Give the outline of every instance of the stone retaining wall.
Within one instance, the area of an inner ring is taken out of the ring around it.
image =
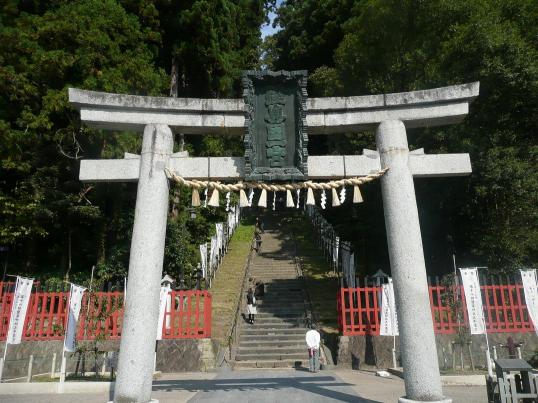
[[[339,336],[336,348],[336,365],[344,367],[350,367],[355,369],[373,367],[384,369],[392,366],[392,356],[393,338],[386,336]],[[501,344],[506,344],[508,337],[512,337],[515,342],[523,342],[522,351],[523,358],[530,358],[538,348],[538,338],[535,333],[497,333],[488,335],[490,346]],[[438,359],[440,368],[452,368],[453,356],[452,342],[456,340],[457,335],[436,335],[436,343]],[[470,336],[472,342],[471,349],[475,367],[486,367],[486,343],[484,334]],[[464,357],[464,366],[470,366],[470,361],[468,349],[465,345],[463,353]],[[508,353],[505,348],[497,347],[499,358],[508,358]],[[399,337],[396,337],[396,348],[398,364],[401,367]],[[458,345],[455,350],[456,367],[460,367],[460,349]],[[418,333],[416,337],[421,337]]]
[[[158,341],[157,350],[157,360],[156,369],[165,373],[191,371],[206,371],[215,367],[214,352],[214,346],[210,339],[180,339],[174,340],[168,339]],[[27,376],[29,357],[34,354],[32,374],[38,374],[51,373],[53,354],[56,353],[56,372],[60,372],[63,340],[55,340],[53,341],[26,341],[16,345],[9,345],[4,370],[3,379],[9,379]],[[98,342],[99,351],[112,352],[110,357],[106,365],[106,372],[110,371],[110,366],[117,367],[116,360],[112,353],[119,350],[120,340]],[[74,372],[78,361],[78,355],[67,353],[67,372]],[[85,365],[85,371],[93,371],[95,361],[92,354],[88,354]],[[102,371],[103,353],[98,356],[98,370]],[[3,352],[4,341],[0,345]]]

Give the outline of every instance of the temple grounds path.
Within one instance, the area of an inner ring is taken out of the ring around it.
[[[330,371],[323,371],[313,374],[303,371],[286,369],[282,370],[271,370],[244,371],[213,373],[193,373],[165,374],[158,380],[154,381],[152,398],[157,399],[162,403],[183,402],[210,402],[214,403],[227,402],[310,402],[348,402],[367,403],[382,402],[393,403],[404,394],[403,380],[395,377],[388,379],[376,377],[372,372],[341,369]],[[108,401],[110,396],[102,393],[92,394],[40,395],[0,395],[0,401],[4,403],[68,403],[72,402],[101,403]],[[484,386],[444,386],[444,393],[453,398],[454,403],[481,403],[486,401],[486,392]]]

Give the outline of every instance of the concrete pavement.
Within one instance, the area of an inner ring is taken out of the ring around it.
[[[190,373],[166,374],[153,382],[152,398],[157,399],[162,403],[183,402],[197,403],[210,402],[220,403],[231,402],[235,403],[244,402],[281,402],[354,402],[361,403],[388,402],[393,403],[404,394],[404,382],[399,378],[377,378],[373,372],[339,369],[312,374],[303,370],[284,369],[280,370],[273,370],[235,371],[223,371],[219,373]],[[0,395],[0,401],[4,403],[67,403],[75,402],[94,403],[104,403],[112,397],[104,393],[90,394],[79,394],[31,395]],[[484,386],[446,386],[442,389],[446,395],[452,397],[455,403],[479,403],[486,402],[486,391]]]

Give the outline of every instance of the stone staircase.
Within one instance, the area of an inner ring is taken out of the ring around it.
[[[260,253],[253,257],[249,270],[248,277],[264,281],[266,290],[265,297],[257,300],[257,309],[258,313],[254,326],[242,321],[239,331],[239,340],[233,365],[234,369],[295,367],[308,365],[308,356],[305,341],[305,305],[304,282],[297,275],[292,252],[293,245],[278,228],[266,229],[262,237],[262,245]]]

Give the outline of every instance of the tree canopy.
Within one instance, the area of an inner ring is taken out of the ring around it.
[[[201,0],[183,1],[93,0],[5,1],[0,9],[0,178],[0,241],[3,264],[9,260],[9,270],[15,266],[18,273],[35,275],[39,277],[88,276],[92,265],[96,265],[100,276],[111,279],[125,274],[127,269],[136,189],[134,184],[104,184],[84,185],[77,180],[80,158],[121,158],[124,152],[139,152],[141,144],[139,134],[124,132],[114,133],[91,130],[81,125],[77,113],[68,103],[67,88],[72,87],[108,92],[168,96],[170,91],[170,73],[174,63],[179,72],[178,96],[236,96],[241,70],[255,67],[259,61],[260,26],[266,17],[266,5],[264,1]],[[211,235],[212,223],[222,218],[222,211],[202,213],[193,222],[185,210],[186,198],[177,188],[172,197],[179,197],[182,208],[169,219],[165,269],[176,276],[182,267],[188,276],[196,265],[195,242],[201,242]],[[206,138],[187,146],[193,153],[229,155],[236,151],[240,140]]]
[[[82,126],[77,113],[68,103],[67,87],[101,91],[147,95],[203,97],[240,97],[240,71],[265,65],[274,69],[308,69],[310,96],[360,95],[423,89],[480,80],[480,96],[471,105],[469,116],[460,124],[444,127],[409,130],[410,148],[424,147],[427,153],[469,152],[474,170],[469,178],[416,180],[416,188],[427,263],[431,274],[450,270],[452,253],[456,254],[459,265],[486,265],[495,270],[512,270],[523,266],[536,267],[538,260],[538,48],[538,9],[536,0],[401,0],[287,0],[277,8],[275,0],[5,0],[0,7],[0,260],[21,273],[46,278],[84,278],[95,264],[102,279],[123,277],[127,270],[136,188],[134,184],[81,184],[77,178],[81,158],[121,158],[124,152],[140,152],[141,135],[128,132],[105,133]],[[354,242],[360,273],[389,268],[379,185],[366,186],[364,205],[325,211],[344,239]],[[173,188],[164,269],[174,275],[192,273],[196,264],[196,245],[211,237],[214,222],[222,219],[224,211],[204,209],[193,220],[187,209],[189,196],[185,189]],[[311,136],[309,143],[310,154],[360,154],[364,148],[376,148],[371,131],[329,136]],[[240,137],[188,136],[186,147],[192,155],[243,155]],[[271,9],[276,9],[280,31],[261,42],[260,29]],[[171,73],[178,77],[171,87]],[[357,225],[348,225],[350,215]]]
[[[425,89],[480,80],[480,97],[471,105],[469,117],[461,124],[446,127],[409,131],[410,148],[425,147],[427,153],[470,152],[474,174],[468,179],[416,180],[421,220],[428,265],[450,267],[452,250],[466,265],[487,265],[494,269],[510,270],[517,267],[536,266],[538,258],[538,145],[536,138],[538,127],[538,3],[534,0],[481,0],[470,2],[463,0],[370,0],[354,2],[340,1],[286,1],[278,11],[277,21],[283,29],[270,40],[272,66],[296,68],[304,62],[310,70],[309,96],[360,95]],[[374,147],[372,133],[363,133],[313,141],[322,151],[359,153],[363,147]],[[382,215],[376,223],[367,223],[373,217],[367,213],[360,230],[372,230],[372,226],[383,226]],[[357,243],[364,236],[353,232],[347,235]],[[382,231],[376,244],[385,247]],[[337,225],[344,223],[343,218],[332,217]],[[369,204],[364,210],[380,208]]]

